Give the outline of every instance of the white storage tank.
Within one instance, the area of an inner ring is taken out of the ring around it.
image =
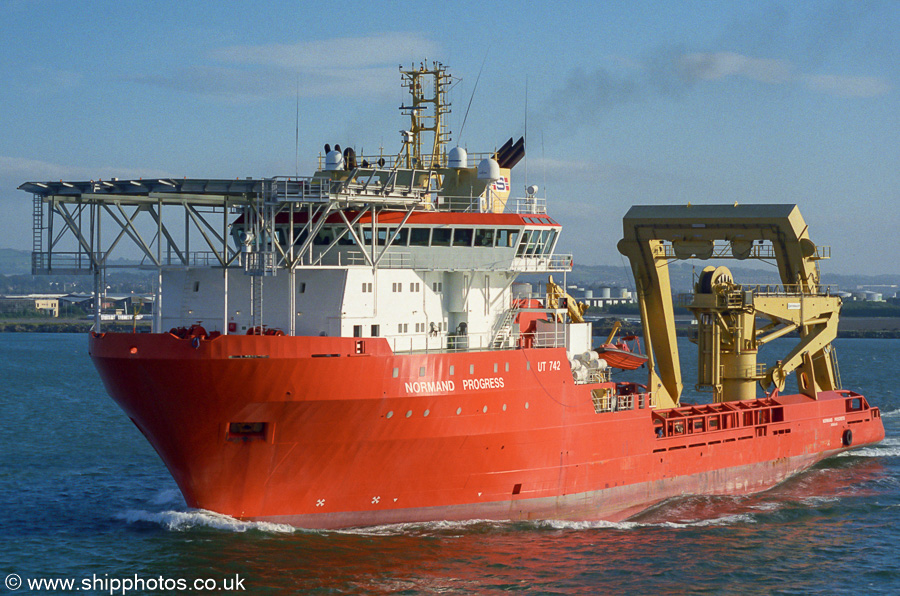
[[[514,298],[526,298],[531,296],[533,290],[531,283],[517,282],[512,285],[512,292]]]

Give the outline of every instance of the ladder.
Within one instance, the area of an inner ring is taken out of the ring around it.
[[[509,308],[506,312],[503,318],[498,325],[496,332],[490,346],[491,349],[502,349],[506,347],[511,333],[513,323],[518,312],[518,308]]]
[[[189,303],[194,301],[190,300],[193,293],[193,285],[189,273],[191,269],[185,268],[184,273],[184,279],[182,291],[180,320],[182,325],[189,328],[193,324],[193,319]]]
[[[261,335],[263,332],[263,284],[264,276],[260,275],[251,275],[250,291],[251,295],[251,329],[256,329]]]
[[[43,206],[42,195],[34,193],[33,198],[33,238],[32,261],[32,272],[35,273],[39,270],[47,270],[50,264],[45,262],[42,247],[42,243],[44,227],[43,222]]]

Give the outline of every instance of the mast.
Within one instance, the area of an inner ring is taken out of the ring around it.
[[[404,138],[405,167],[409,169],[432,169],[443,166],[444,145],[450,140],[450,132],[444,129],[443,116],[450,112],[450,106],[445,100],[446,88],[453,81],[444,65],[435,61],[429,68],[427,62],[421,63],[417,70],[414,66],[408,70],[400,69],[402,83],[410,92],[412,99],[411,105],[401,105],[400,110],[410,113],[410,128]],[[423,134],[427,132],[432,134],[432,145],[429,155],[423,154]],[[431,96],[426,98],[426,89],[430,90]]]

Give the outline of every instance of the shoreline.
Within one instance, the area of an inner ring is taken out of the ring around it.
[[[900,317],[845,317],[839,322],[838,338],[900,339]],[[0,319],[0,333],[89,333],[93,321],[77,320],[14,319],[4,320]],[[103,327],[105,331],[120,332],[131,332],[133,326],[131,322],[108,322]],[[631,334],[641,334],[640,326],[633,323],[625,323],[619,333],[619,337]],[[606,338],[611,326],[595,323],[595,338]],[[677,321],[676,336],[687,336],[691,327]],[[146,333],[150,331],[150,322],[137,322],[137,333]]]

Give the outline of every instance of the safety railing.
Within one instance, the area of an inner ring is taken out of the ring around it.
[[[90,273],[92,270],[92,264],[91,255],[85,252],[69,252],[45,251],[45,252],[32,252],[32,271],[35,273],[47,273],[51,272],[68,273]],[[95,258],[99,261],[103,260],[105,253],[95,253]]]
[[[547,203],[546,198],[540,197],[526,197],[522,198],[518,197],[508,200],[506,210],[509,212],[520,214],[547,214]]]
[[[765,399],[682,407],[654,413],[653,420],[656,436],[660,438],[674,437],[746,427],[753,428],[784,421],[784,410],[782,405],[772,399]]]
[[[516,271],[528,272],[531,271],[537,272],[548,271],[571,271],[573,266],[573,254],[552,254],[550,255],[527,257],[514,257],[512,264],[512,269]]]
[[[518,335],[514,334],[512,340],[499,346],[494,345],[493,338],[489,333],[445,334],[434,335],[429,333],[388,335],[384,336],[390,344],[395,353],[432,353],[482,351],[528,348],[554,348],[565,347],[565,331],[561,328],[558,332],[538,332]]]
[[[610,388],[592,389],[592,402],[596,413],[605,413],[638,409],[655,408],[655,404],[652,394],[648,392],[630,393],[619,393],[616,389]]]

